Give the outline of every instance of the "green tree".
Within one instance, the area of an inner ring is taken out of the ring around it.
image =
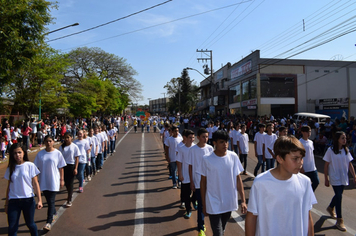
[[[199,96],[198,87],[190,78],[187,70],[185,69],[181,72],[181,77],[177,78],[173,78],[163,87],[167,89],[167,94],[171,101],[168,104],[168,108],[170,112],[177,111],[181,110],[181,113],[190,113],[195,107],[198,100],[198,94]]]
[[[14,78],[14,71],[19,71],[22,67],[32,63],[33,58],[41,51],[41,46],[44,42],[46,25],[50,23],[52,19],[49,10],[50,7],[55,7],[56,5],[48,1],[40,0],[20,0],[16,1],[10,0],[0,0],[0,87],[5,85]]]
[[[15,108],[29,118],[32,113],[38,113],[39,103],[40,97],[42,100],[43,111],[48,112],[54,112],[59,108],[66,108],[68,104],[64,89],[61,85],[60,80],[62,79],[67,66],[69,65],[69,61],[65,55],[58,54],[56,51],[48,47],[44,47],[40,52],[36,54],[28,64],[24,65],[19,69],[11,72],[12,81],[4,87],[4,94],[9,98],[14,99],[14,108]]]
[[[99,48],[94,48],[82,47],[72,50],[69,54],[69,58],[73,61],[73,65],[68,70],[63,81],[66,86],[70,86],[77,83],[84,78],[88,78],[88,75],[95,76],[98,80],[105,81],[111,81],[112,85],[120,89],[121,93],[127,94],[131,97],[137,99],[141,98],[142,86],[134,77],[137,73],[126,61],[126,59],[117,56],[106,52]]]

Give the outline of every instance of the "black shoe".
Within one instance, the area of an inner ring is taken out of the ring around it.
[[[257,174],[257,171],[255,169],[254,171],[254,175],[256,178]]]

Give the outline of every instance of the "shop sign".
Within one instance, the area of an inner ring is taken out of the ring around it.
[[[257,106],[253,105],[255,106],[247,106],[247,109],[257,109]]]
[[[317,105],[320,110],[328,110],[343,109],[348,108],[349,102],[349,98],[331,98],[327,99],[319,99],[316,105]]]
[[[251,73],[252,69],[252,61],[250,60],[240,66],[231,70],[231,79],[233,80],[238,78],[246,74]]]
[[[252,100],[247,100],[242,102],[242,107],[250,106],[257,105],[257,99],[250,99]]]

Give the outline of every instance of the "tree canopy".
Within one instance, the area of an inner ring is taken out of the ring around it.
[[[17,70],[29,63],[31,63],[32,59],[36,56],[41,46],[44,42],[46,26],[50,23],[52,19],[49,10],[50,7],[56,7],[53,3],[43,0],[20,0],[16,1],[0,0],[0,87],[12,79],[11,75],[13,75],[12,71]]]
[[[198,99],[198,86],[193,83],[189,76],[188,72],[185,68],[181,73],[181,77],[173,78],[163,87],[167,89],[167,94],[170,99],[168,105],[168,109],[171,113],[179,111],[182,113],[190,113],[194,109]]]

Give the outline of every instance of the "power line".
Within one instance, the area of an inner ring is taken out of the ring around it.
[[[125,19],[138,14],[152,9],[165,4],[174,0],[167,0],[167,1],[160,3],[150,7],[136,12],[120,18],[104,23],[81,31],[64,36],[60,37],[50,40],[46,41],[49,42],[50,42],[65,38],[75,35],[83,33],[97,28],[102,27],[109,24]]]
[[[252,1],[250,0],[246,1],[243,1],[225,6],[202,12],[187,16],[179,18],[169,21],[146,27],[131,31],[120,34],[102,39],[77,46],[78,47],[87,45],[103,41],[114,38],[119,37],[137,32],[164,25],[172,23],[178,21],[193,17],[220,10],[224,9],[241,4],[247,2]],[[63,50],[65,51],[77,47],[73,47]]]

